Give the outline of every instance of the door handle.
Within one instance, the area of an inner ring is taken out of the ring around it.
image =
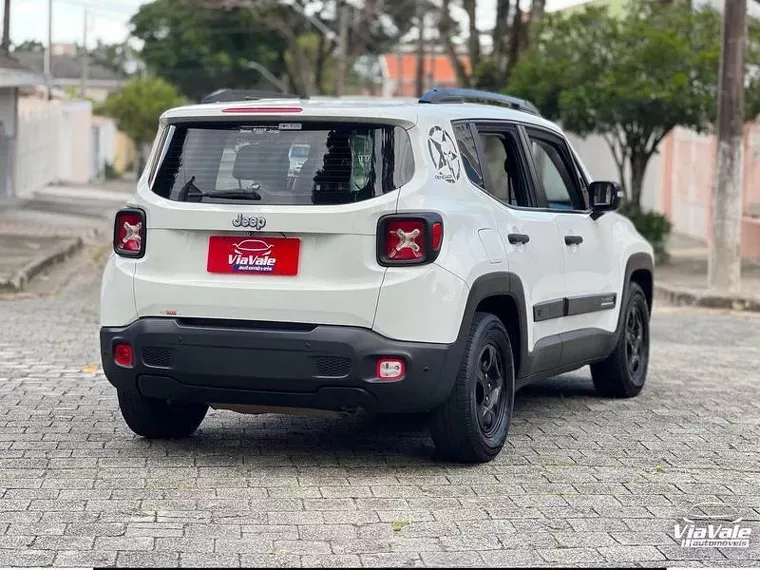
[[[520,243],[524,244],[530,242],[530,237],[525,234],[521,234],[513,233],[508,235],[508,239],[511,244],[515,244]]]
[[[579,244],[583,242],[583,236],[567,235],[569,236],[565,236],[564,240],[566,245],[572,245]]]

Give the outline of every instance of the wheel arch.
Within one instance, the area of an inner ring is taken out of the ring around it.
[[[498,317],[503,323],[509,334],[514,359],[516,377],[520,375],[521,367],[529,361],[527,352],[528,338],[526,308],[524,290],[521,280],[518,276],[510,272],[495,272],[478,277],[470,288],[459,333],[457,339],[453,357],[459,362],[463,354],[465,342],[476,312],[488,312]]]
[[[644,292],[647,302],[649,313],[651,314],[653,301],[654,281],[654,262],[650,254],[642,252],[631,254],[626,263],[623,286],[623,292],[618,317],[618,321],[615,335],[619,335],[623,325],[624,319],[624,312],[630,293],[630,289],[631,283],[635,283],[641,287]]]

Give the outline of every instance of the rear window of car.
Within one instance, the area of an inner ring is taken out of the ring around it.
[[[152,187],[155,193],[170,200],[193,202],[246,202],[275,205],[300,205],[345,204],[367,200],[397,189],[412,178],[414,167],[410,140],[407,132],[399,126],[355,123],[328,123],[303,121],[284,123],[188,123],[169,126],[166,147]]]

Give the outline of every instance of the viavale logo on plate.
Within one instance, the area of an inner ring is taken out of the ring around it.
[[[233,253],[228,255],[228,262],[233,270],[240,271],[272,272],[275,268],[277,260],[273,255],[274,246],[262,240],[247,239],[233,245]]]
[[[674,535],[682,547],[701,548],[711,547],[724,548],[748,548],[752,532],[752,528],[745,523],[738,510],[731,506],[720,503],[702,503],[693,506],[683,518],[675,524]]]
[[[294,276],[298,274],[300,244],[300,240],[296,238],[267,237],[262,239],[247,238],[240,236],[210,236],[207,263],[207,270],[211,273],[234,274]]]

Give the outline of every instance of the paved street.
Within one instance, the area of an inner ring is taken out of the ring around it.
[[[413,418],[326,420],[211,412],[197,435],[188,441],[152,443],[133,437],[118,414],[114,392],[99,370],[97,319],[100,270],[89,257],[67,275],[55,297],[5,297],[0,307],[0,566],[184,565],[255,566],[441,566],[610,565],[727,566],[760,564],[760,319],[755,315],[660,307],[653,321],[653,358],[648,386],[638,399],[612,402],[594,396],[587,371],[554,379],[519,393],[508,448],[492,463],[475,467],[436,462],[423,422]],[[749,548],[683,548],[674,538],[674,526],[695,504],[707,502],[733,504],[753,529]]]

